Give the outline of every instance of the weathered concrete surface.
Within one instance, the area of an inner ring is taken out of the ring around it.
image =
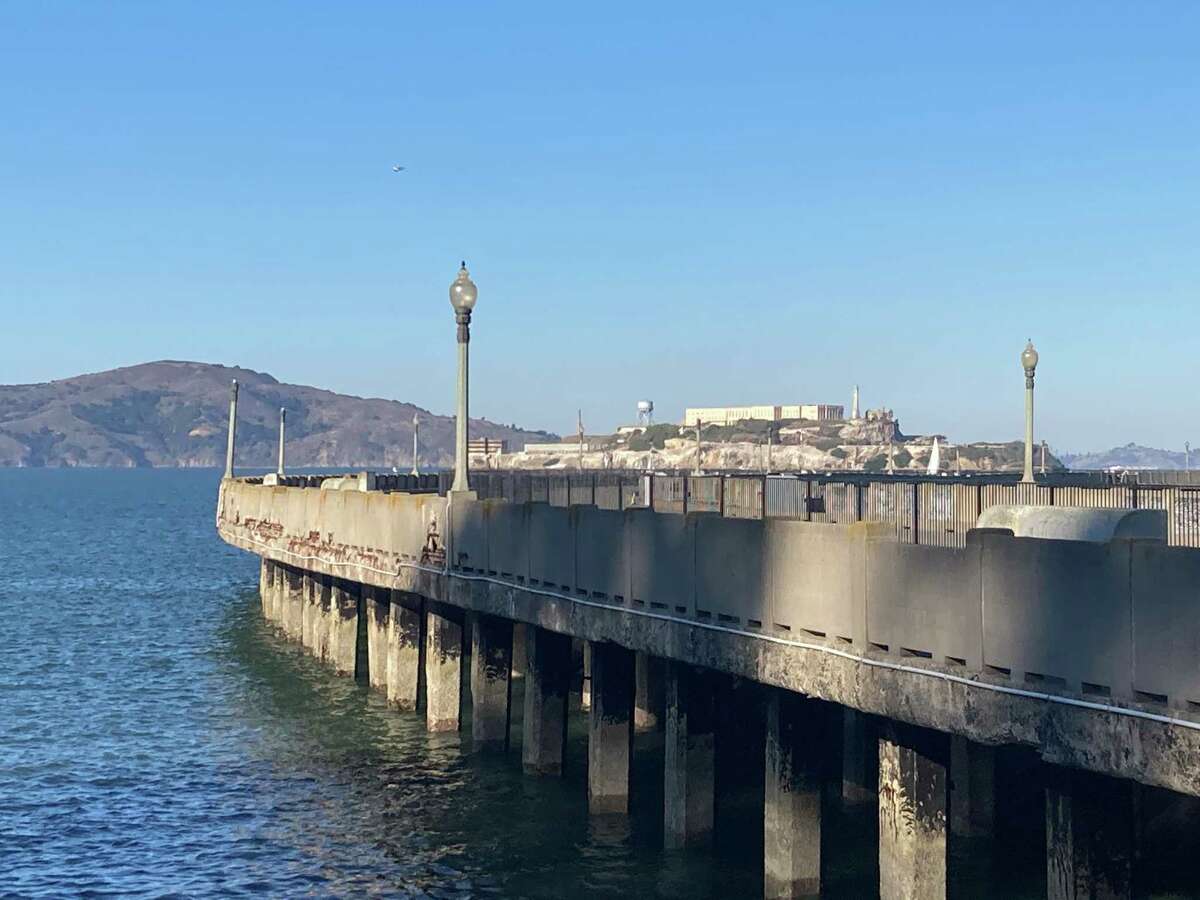
[[[664,825],[664,843],[667,849],[707,845],[712,841],[714,818],[715,732],[716,718],[714,689],[703,674],[681,663],[668,663],[665,669]]]
[[[1200,796],[1200,729],[1095,708],[1052,702],[1030,691],[1028,696],[1011,691],[1028,687],[986,672],[971,674],[935,659],[905,658],[900,669],[894,656],[808,635],[779,638],[691,621],[614,602],[590,603],[543,594],[527,586],[447,576],[419,558],[427,529],[443,525],[445,501],[436,497],[323,491],[288,488],[270,488],[227,481],[223,484],[218,524],[224,540],[279,563],[409,592],[461,608],[504,617],[587,640],[613,642],[629,649],[724,672],[833,702],[880,717],[960,735],[982,744],[1021,744],[1035,748],[1045,760]],[[1122,700],[1120,705],[1135,713],[1161,714],[1163,708]],[[336,510],[334,501],[359,505]]]
[[[562,775],[567,723],[568,697],[573,669],[571,637],[532,626],[526,626],[526,660],[523,729],[523,767],[527,773],[543,775]]]
[[[640,731],[648,731],[659,727],[664,711],[665,661],[641,651],[636,657],[635,730]]]
[[[508,749],[510,716],[513,628],[511,620],[485,615],[478,615],[473,618],[471,633],[472,649],[471,657],[472,741],[475,749]]]
[[[816,898],[820,896],[822,848],[822,747],[827,736],[829,713],[820,702],[775,689],[767,697],[766,724],[764,819],[764,896],[770,900],[779,898]]]
[[[629,808],[633,737],[633,714],[635,678],[633,652],[613,643],[596,643],[591,649],[592,693],[589,713],[588,772],[589,811],[594,814],[627,813]]]
[[[878,768],[878,742],[873,723],[867,716],[853,709],[844,708],[842,718],[843,737],[842,742],[842,782],[841,799],[845,805],[858,805],[875,803]]]
[[[979,528],[998,528],[1010,530],[1017,536],[1106,543],[1117,539],[1141,539],[1167,541],[1167,514],[1165,510],[1145,509],[1138,510],[1016,505],[1001,504],[990,507],[981,514],[978,522]]]
[[[978,744],[956,735],[951,737],[950,750],[950,789],[949,806],[950,830],[952,835],[964,837],[985,837],[993,834],[995,815],[995,747]]]
[[[359,614],[359,586],[336,578],[329,581],[330,605],[327,618],[329,638],[327,659],[338,674],[355,675],[358,654]]]
[[[391,595],[387,634],[386,665],[386,691],[389,702],[401,710],[415,711],[418,705],[422,670],[424,662],[424,644],[422,640],[423,605],[420,597],[393,590]]]
[[[1055,773],[1046,789],[1047,900],[1127,900],[1132,894],[1132,867],[1134,852],[1134,825],[1136,817],[1133,799],[1134,785],[1084,773],[1062,770]]]
[[[947,810],[948,796],[948,742],[945,736],[899,724],[889,723],[884,726],[879,748],[879,860],[880,900],[936,900],[947,896],[948,848]]]
[[[366,619],[366,631],[368,646],[368,685],[386,692],[387,686],[388,631],[391,613],[390,604],[390,591],[377,587],[363,589],[363,608]]]
[[[458,731],[460,727],[463,635],[462,625],[445,614],[426,605],[426,724],[429,732],[443,732]]]

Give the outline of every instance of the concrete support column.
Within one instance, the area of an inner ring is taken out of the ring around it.
[[[383,588],[364,585],[362,589],[364,608],[366,618],[367,660],[367,680],[370,687],[387,691],[388,631],[390,616],[390,591]]]
[[[844,708],[842,719],[843,734],[842,751],[842,803],[848,806],[869,804],[875,802],[878,766],[878,743],[872,720],[866,715],[856,710]]]
[[[355,675],[358,652],[359,614],[359,601],[358,584],[331,578],[328,620],[329,638],[329,648],[328,659],[337,673],[351,676]]]
[[[268,586],[268,594],[264,614],[268,622],[277,626],[281,623],[284,596],[286,591],[286,566],[276,562],[271,562],[268,574],[269,579]]]
[[[260,575],[259,588],[262,613],[265,620],[270,621],[270,612],[271,592],[273,588],[274,568],[275,564],[264,557],[260,559]]]
[[[514,622],[513,627],[512,654],[512,678],[523,678],[527,668],[527,653],[528,633],[535,626]]]
[[[567,721],[568,698],[573,670],[571,637],[532,626],[527,626],[523,735],[523,768],[529,774],[562,775]]]
[[[305,571],[303,575],[301,617],[301,641],[304,647],[315,656],[320,657],[321,634],[324,630],[322,621],[321,596],[323,577],[319,574]]]
[[[585,711],[589,710],[591,706],[592,686],[592,642],[582,641],[582,663],[583,669],[581,693],[581,709]]]
[[[420,597],[392,590],[387,629],[386,677],[387,696],[390,703],[405,711],[415,711],[418,704],[421,672],[424,664],[424,646],[421,633],[422,621],[422,602]]]
[[[472,709],[472,741],[476,749],[507,750],[509,735],[513,630],[513,623],[506,619],[481,614],[474,617],[472,624],[471,679]]]
[[[678,662],[666,662],[665,670],[664,845],[668,849],[707,845],[712,840],[714,813],[715,729],[714,685],[697,670]]]
[[[1080,771],[1055,769],[1046,788],[1047,900],[1123,900],[1132,896],[1132,864],[1134,853],[1134,784]]]
[[[933,900],[947,897],[947,826],[949,739],[946,735],[890,721],[884,728],[879,743],[879,846],[880,900]]]
[[[950,737],[950,772],[949,817],[951,834],[958,837],[987,837],[993,833],[995,813],[995,751],[993,747],[972,742],[964,737],[955,735]]]
[[[320,660],[328,662],[331,658],[330,654],[332,625],[333,618],[332,613],[331,586],[333,579],[327,575],[314,576],[311,599],[314,605],[314,643],[313,652]]]
[[[426,615],[426,643],[425,666],[426,688],[426,716],[427,730],[431,732],[446,732],[457,731],[460,726],[462,645],[463,641],[463,630],[460,624],[427,608]]]
[[[636,655],[635,729],[641,731],[653,730],[658,727],[664,712],[664,677],[665,660],[640,651]]]
[[[589,809],[593,814],[628,813],[632,756],[635,665],[634,652],[613,644],[589,642],[591,677],[591,691],[589,717],[589,769],[588,773]]]
[[[771,689],[766,704],[765,784],[764,801],[764,896],[769,899],[819,897],[821,888],[822,798],[823,749],[829,720],[828,710],[821,702],[781,689]]]
[[[284,598],[282,614],[282,624],[285,634],[294,641],[302,642],[303,633],[304,574],[302,570],[289,567],[286,573]]]
[[[572,652],[572,666],[571,687],[568,702],[568,711],[576,711],[582,709],[583,688],[585,679],[584,652],[586,642],[578,638],[572,638],[571,642]]]

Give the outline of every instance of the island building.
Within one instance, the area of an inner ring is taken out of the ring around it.
[[[776,421],[802,419],[817,421],[834,421],[845,420],[844,407],[839,404],[799,404],[797,405],[762,405],[692,408],[686,408],[683,425],[693,425],[698,419],[706,425],[728,425],[745,420]]]
[[[580,441],[578,436],[572,435],[555,442],[526,443],[524,447],[525,454],[544,455],[555,455],[567,453],[578,453],[580,448]],[[585,435],[583,439],[583,452],[599,451],[605,449],[610,439],[608,436],[589,436]]]
[[[476,456],[481,456],[485,457],[503,454],[508,452],[508,446],[507,441],[498,439],[497,438],[481,438],[473,439],[468,442],[468,454],[473,457]]]

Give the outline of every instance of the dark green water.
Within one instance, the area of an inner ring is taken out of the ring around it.
[[[209,471],[0,471],[0,610],[0,896],[358,896],[588,898],[595,897],[725,898],[761,896],[761,728],[749,718],[718,758],[716,850],[673,853],[662,852],[662,735],[639,735],[635,749],[634,810],[629,818],[591,819],[586,812],[586,748],[582,714],[572,717],[567,774],[562,780],[525,778],[519,764],[520,703],[515,703],[514,746],[507,755],[468,754],[458,735],[429,736],[419,715],[397,713],[353,680],[335,677],[262,623],[257,596],[257,559],[220,543],[213,528],[217,473]],[[1035,897],[1042,894],[1038,793],[1019,769],[1002,791],[1011,842],[955,850],[956,896]],[[827,897],[875,895],[874,838],[869,817],[833,815],[826,826]]]

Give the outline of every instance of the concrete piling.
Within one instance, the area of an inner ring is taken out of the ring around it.
[[[1125,900],[1132,896],[1132,865],[1134,854],[1134,784],[1080,771],[1054,769],[1051,773],[1045,792],[1046,820],[1047,900]]]
[[[533,626],[526,626],[526,658],[522,754],[524,769],[527,773],[541,775],[562,775],[567,722],[568,697],[573,669],[571,637]]]
[[[662,719],[664,707],[665,661],[658,657],[642,652],[636,652],[636,683],[634,724],[637,731],[649,731],[658,727]]]
[[[590,641],[582,641],[582,676],[580,705],[582,710],[586,711],[590,709],[591,705],[593,680],[592,675],[592,646]]]
[[[328,659],[337,673],[345,675],[354,675],[358,656],[359,610],[358,586],[353,583],[333,578],[330,583],[329,636],[329,648]]]
[[[823,747],[830,716],[824,704],[791,692],[775,689],[768,694],[766,709],[765,785],[764,800],[764,896],[769,899],[819,897],[821,888],[822,796]]]
[[[950,768],[949,817],[951,834],[958,837],[974,838],[991,836],[994,829],[995,807],[995,748],[970,741],[963,736],[953,735],[950,739]]]
[[[844,805],[849,806],[862,805],[874,803],[877,795],[878,745],[873,723],[867,715],[848,707],[843,709],[842,716],[843,739],[842,746],[842,777],[841,798]]]
[[[933,900],[946,897],[947,887],[948,774],[949,736],[891,721],[885,726],[879,740],[879,854],[880,900]]]
[[[388,701],[400,709],[406,711],[415,711],[418,705],[421,675],[424,664],[424,645],[421,632],[422,622],[422,598],[392,590],[387,633],[386,674]]]
[[[429,608],[427,603],[426,616],[426,642],[425,665],[426,697],[426,725],[429,732],[449,732],[459,730],[462,683],[463,628],[461,624]]]
[[[589,643],[590,650],[584,659],[590,659],[591,689],[589,714],[588,777],[589,811],[594,814],[627,813],[629,808],[633,734],[633,713],[635,682],[634,652],[612,643]]]
[[[291,639],[297,642],[302,642],[303,634],[304,571],[288,567],[286,572],[281,625],[286,635]]]
[[[384,588],[363,586],[363,601],[366,620],[366,635],[368,647],[367,678],[370,687],[386,691],[387,686],[388,632],[390,616],[390,591]]]
[[[471,684],[472,706],[472,741],[475,749],[489,749],[506,750],[508,746],[510,715],[513,634],[513,624],[511,620],[479,614],[472,621]]]
[[[684,664],[668,661],[665,667],[664,837],[664,845],[669,849],[706,845],[712,841],[714,815],[715,731],[714,687],[700,672]]]

